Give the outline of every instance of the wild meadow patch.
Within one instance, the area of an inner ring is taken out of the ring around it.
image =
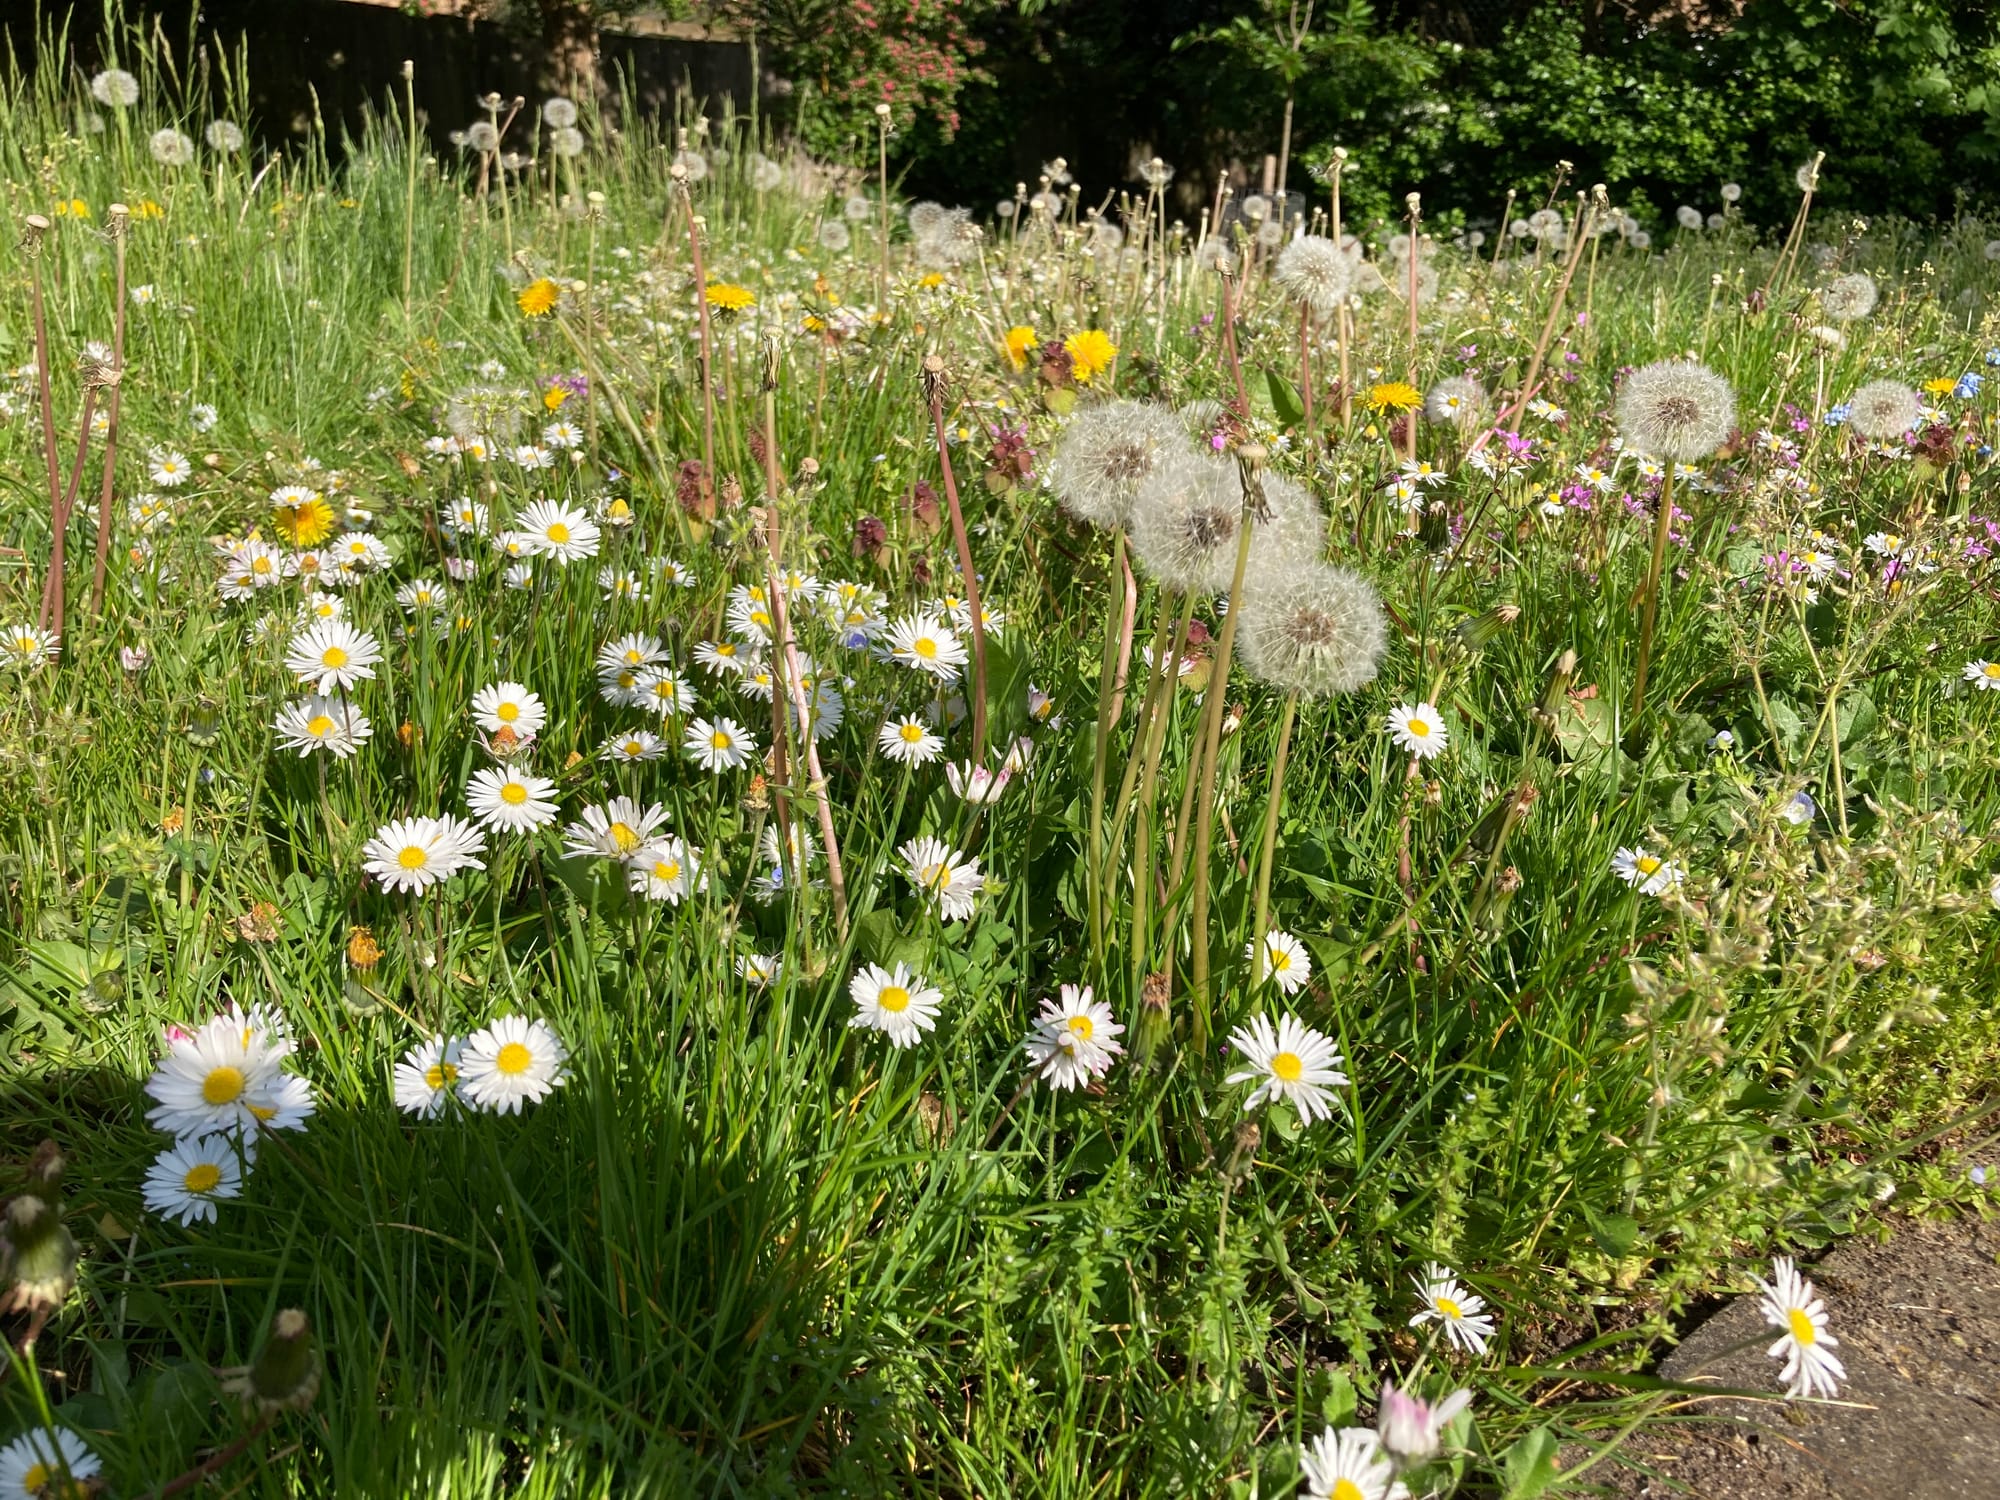
[[[1694,1298],[1757,1294],[1773,1335],[1772,1391],[1836,1394],[1839,1320],[1792,1261],[1895,1200],[1965,1210],[1989,1198],[1996,1040],[2000,668],[1995,467],[2000,229],[1821,221],[1807,162],[1790,224],[1749,224],[1731,196],[1648,227],[1584,184],[1511,184],[1542,206],[1482,237],[1342,218],[1340,157],[1304,203],[1217,191],[1195,223],[1175,217],[1165,162],[1102,206],[1058,164],[998,213],[898,201],[883,173],[786,153],[739,120],[611,121],[591,103],[486,101],[443,157],[429,153],[391,72],[366,136],[269,155],[246,144],[233,67],[186,79],[138,36],[124,70],[79,78],[55,58],[0,91],[8,259],[0,302],[0,1031],[6,1055],[0,1488],[8,1494],[241,1494],[1540,1494],[1581,1484],[1670,1393],[1644,1370]]]

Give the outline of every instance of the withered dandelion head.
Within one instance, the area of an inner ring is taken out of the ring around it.
[[[1711,454],[1727,440],[1734,425],[1734,394],[1726,379],[1697,361],[1663,360],[1639,368],[1627,378],[1617,398],[1616,412],[1619,427],[1627,442],[1644,454],[1671,462],[1694,462]]]
[[[1354,692],[1374,679],[1388,642],[1384,616],[1374,588],[1360,575],[1346,568],[1315,561],[1257,572],[1247,577],[1238,623],[1238,646],[1247,670],[1272,685],[1313,698]]]

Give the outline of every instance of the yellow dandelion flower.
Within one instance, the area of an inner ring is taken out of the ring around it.
[[[521,313],[530,318],[539,318],[551,312],[560,300],[560,289],[554,281],[544,277],[531,282],[517,294],[516,301]]]
[[[560,409],[570,395],[569,389],[560,385],[552,385],[543,392],[542,403],[548,412],[553,413]]]
[[[54,206],[54,214],[59,217],[66,216],[87,220],[93,216],[86,201],[80,198],[71,198],[57,201]]]
[[[711,282],[705,288],[705,298],[710,305],[718,309],[731,312],[742,311],[755,305],[756,297],[749,289],[737,285],[721,282]]]
[[[1108,370],[1119,352],[1118,348],[1104,332],[1092,329],[1075,334],[1065,340],[1063,347],[1071,355],[1073,375],[1079,383],[1088,384],[1098,375]]]
[[[331,535],[334,527],[334,514],[331,506],[319,495],[314,494],[276,505],[271,514],[271,525],[274,531],[293,547],[311,548]]]
[[[156,219],[164,217],[165,210],[159,203],[149,198],[143,198],[131,206],[131,215],[136,219]]]
[[[1388,382],[1371,385],[1365,402],[1369,409],[1376,412],[1413,410],[1422,404],[1423,396],[1415,387],[1403,382]]]
[[[1958,382],[1949,378],[1935,378],[1924,382],[1923,388],[1926,392],[1935,396],[1942,396],[1951,394],[1956,388]]]
[[[943,285],[945,279],[942,273],[936,272],[929,272],[919,279],[918,285],[923,288],[935,288]]]
[[[1019,371],[1025,368],[1029,352],[1038,347],[1040,341],[1032,327],[1025,325],[1017,325],[1008,329],[1004,336],[1004,349],[1013,370]]]

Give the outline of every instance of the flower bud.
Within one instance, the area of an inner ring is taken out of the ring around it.
[[[272,1415],[287,1410],[303,1411],[315,1400],[320,1382],[319,1361],[311,1340],[309,1322],[302,1310],[285,1308],[274,1318],[269,1337],[251,1365],[221,1372],[223,1390],[247,1402],[261,1415]]]
[[[1494,607],[1477,616],[1461,622],[1455,629],[1467,649],[1476,650],[1483,648],[1520,617],[1521,609],[1517,604],[1505,603]]]
[[[0,1314],[17,1311],[46,1315],[58,1309],[74,1287],[78,1255],[76,1243],[53,1204],[32,1190],[10,1201],[0,1228]]]

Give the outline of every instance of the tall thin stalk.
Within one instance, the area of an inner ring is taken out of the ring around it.
[[[1660,494],[1657,502],[1651,554],[1642,612],[1639,651],[1636,669],[1632,717],[1635,724],[1640,720],[1645,707],[1657,609],[1672,513],[1673,463],[1665,463]]]
[[[107,228],[114,245],[116,304],[111,368],[113,375],[108,403],[108,420],[102,465],[90,609],[94,618],[101,615],[105,589],[112,514],[115,460],[119,433],[126,325],[128,208],[120,202],[109,206]]]
[[[1286,697],[1281,716],[1277,746],[1272,764],[1257,871],[1250,938],[1253,954],[1252,983],[1262,982],[1267,958],[1263,937],[1268,929],[1269,896],[1290,742],[1295,722],[1299,693],[1295,687]]]
[[[973,739],[972,770],[984,768],[987,724],[987,678],[984,617],[977,574],[972,557],[944,425],[944,399],[949,387],[949,375],[940,355],[926,354],[922,364],[922,389],[932,422],[955,544],[971,622],[974,677],[972,704]]]
[[[669,170],[684,210],[690,246],[698,316],[699,360],[703,421],[703,484],[713,493],[715,486],[715,418],[711,369],[712,353],[712,334],[699,222],[694,210],[685,166],[677,161]]]
[[[406,129],[406,217],[402,293],[405,317],[409,316],[413,285],[414,224],[416,210],[418,131],[414,98],[414,62],[407,59],[402,63],[402,77],[405,87]]]

